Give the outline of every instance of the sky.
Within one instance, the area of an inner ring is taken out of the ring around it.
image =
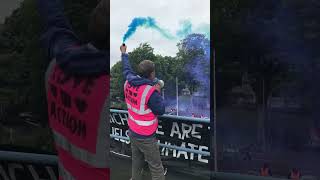
[[[134,17],[146,17],[150,16],[154,18],[161,27],[166,29],[174,34],[179,29],[181,21],[186,20],[190,20],[194,27],[196,27],[204,23],[209,24],[210,22],[210,0],[157,0],[159,1],[151,0],[111,0],[110,23],[110,49],[110,61],[111,67],[118,61],[120,60],[120,52],[119,48],[122,43],[122,38],[127,30],[129,25]],[[140,43],[148,42],[155,50],[155,54],[160,54],[164,56],[174,56],[177,52],[177,46],[178,40],[169,40],[162,37],[158,32],[151,29],[144,29],[142,28],[137,30],[135,34],[126,43],[128,52],[139,46]]]
[[[21,0],[6,0],[4,4],[4,2],[1,2],[0,11],[0,24],[4,23],[5,17],[10,16],[13,10],[19,7],[21,1],[22,3],[22,0]]]
[[[190,20],[195,28],[202,23],[210,24],[210,0],[161,0],[157,1],[151,0],[110,0],[111,5],[110,28],[111,41],[110,48],[111,53],[110,55],[111,67],[118,61],[120,60],[120,55],[119,46],[121,45],[123,36],[127,30],[129,25],[134,17],[145,17],[150,16],[156,19],[157,23],[162,27],[175,34],[179,27],[181,21],[186,20]],[[155,53],[163,55],[174,56],[177,51],[176,45],[179,41],[169,40],[164,38],[157,32],[150,29],[138,29],[136,33],[126,42],[129,53],[141,43],[146,42],[150,43],[153,48],[155,48]],[[0,23],[3,23],[5,18],[11,14],[13,10],[17,8],[22,0],[9,0],[5,3],[1,3],[0,10]]]

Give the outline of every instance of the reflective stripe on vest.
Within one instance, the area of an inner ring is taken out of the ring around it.
[[[263,169],[265,168],[261,168],[260,172],[261,170],[261,176],[269,176],[269,169],[267,168]]]
[[[64,137],[62,134],[56,131],[52,127],[53,137],[54,135],[55,144],[63,149],[69,153],[74,158],[88,164],[94,168],[108,168],[109,164],[109,149],[110,147],[107,140],[109,136],[109,127],[107,123],[109,122],[109,100],[109,96],[107,96],[101,111],[99,120],[97,128],[97,135],[95,153],[92,153],[82,148],[77,146]],[[48,91],[48,84],[50,76],[51,75],[56,64],[54,59],[50,64],[46,73],[46,84],[45,82],[47,93]]]
[[[137,120],[133,118],[130,114],[131,113],[127,113],[129,114],[129,119],[135,122],[137,125],[142,126],[150,126],[156,123],[157,121],[157,119],[154,119],[150,121],[141,120]]]
[[[74,145],[67,140],[60,134],[57,132],[53,130],[53,134],[55,142],[55,143],[66,151],[67,151],[72,154],[73,157],[86,163],[90,165],[95,167],[100,168],[106,167],[106,162],[104,161],[102,161],[103,156],[100,157],[99,154],[93,154],[89,152]]]
[[[142,95],[141,101],[140,104],[140,108],[139,110],[133,107],[129,104],[127,102],[127,108],[131,110],[139,115],[145,115],[151,113],[151,109],[149,108],[145,110],[144,107],[144,106],[146,103],[146,97],[149,91],[152,87],[153,86],[147,86],[144,91]],[[124,85],[124,89],[126,88],[128,81],[126,81]]]
[[[294,180],[299,180],[300,178],[300,174],[298,171],[297,173],[291,172],[291,179]]]
[[[75,178],[71,175],[72,174],[68,172],[61,163],[58,163],[59,173],[59,180],[60,180],[60,176],[62,179],[63,180],[76,180],[76,178]]]
[[[144,109],[140,110],[142,109],[139,110],[133,107],[129,104],[127,104],[127,108],[140,115],[143,115],[147,114],[151,112],[151,109],[143,110]]]

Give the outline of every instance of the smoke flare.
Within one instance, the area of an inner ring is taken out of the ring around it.
[[[168,39],[174,39],[175,37],[166,30],[160,27],[159,26],[155,20],[154,18],[150,17],[137,17],[135,18],[134,18],[128,27],[128,29],[126,33],[124,34],[123,38],[123,42],[124,42],[133,35],[136,31],[138,27],[152,28],[153,29],[157,31],[164,37]]]
[[[204,34],[209,40],[210,38],[210,28],[209,24],[201,24],[197,27],[194,30],[192,24],[190,20],[187,20],[181,21],[179,30],[174,35],[164,28],[160,27],[159,25],[154,18],[150,17],[135,17],[129,25],[128,28],[127,32],[124,34],[123,38],[123,42],[125,42],[131,37],[135,34],[135,33],[139,27],[149,28],[155,30],[160,33],[163,37],[169,40],[173,40],[182,39],[193,33],[195,33]]]

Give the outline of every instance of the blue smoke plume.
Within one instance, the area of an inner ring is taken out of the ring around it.
[[[185,20],[180,23],[180,27],[176,34],[174,35],[164,28],[160,27],[154,18],[150,17],[137,17],[132,20],[133,21],[129,24],[127,32],[124,34],[123,38],[123,42],[125,42],[131,37],[132,37],[139,27],[150,28],[157,31],[165,38],[169,40],[173,40],[182,39],[193,33],[195,33],[204,34],[209,40],[210,38],[210,25],[208,24],[202,24],[197,27],[194,30],[192,24],[190,20]]]
[[[186,21],[183,21],[179,24],[181,25],[181,29],[177,31],[176,35],[180,38],[184,38],[188,35],[192,33],[192,23],[188,20],[184,20]]]
[[[166,30],[160,27],[159,26],[155,20],[154,18],[150,17],[137,17],[135,18],[134,18],[128,27],[128,29],[124,36],[123,37],[123,42],[124,42],[133,35],[136,31],[138,27],[152,28],[153,29],[157,31],[164,37],[168,39],[172,39],[176,38],[172,35]]]
[[[187,52],[198,51],[202,52],[203,53],[199,54],[191,59],[191,61],[187,64],[189,71],[192,75],[201,85],[204,89],[208,90],[210,87],[210,76],[209,77],[210,71],[210,41],[204,35],[198,34],[192,34],[187,37],[187,38],[183,40],[183,44],[184,48]]]
[[[193,56],[189,60],[188,64],[185,65],[184,69],[186,69],[189,74],[198,82],[200,86],[198,87],[197,91],[192,93],[193,99],[198,102],[189,110],[197,114],[203,114],[208,117],[210,113],[210,109],[206,105],[210,103],[210,45],[210,41],[204,34],[200,34],[192,33],[182,40],[182,47],[184,51],[193,54],[192,52],[198,52],[197,55]],[[191,105],[186,105],[189,106]]]
[[[194,33],[204,34],[206,37],[206,38],[210,40],[210,25],[208,24],[202,23],[204,24],[200,24],[194,31]]]
[[[204,34],[207,39],[210,39],[210,25],[208,24],[203,23],[198,26],[194,28],[190,20],[185,20],[180,22],[180,29],[176,32],[176,36],[180,38],[181,39],[186,38],[188,35],[196,33],[199,34]]]

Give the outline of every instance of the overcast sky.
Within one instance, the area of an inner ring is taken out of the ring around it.
[[[120,53],[119,48],[122,42],[122,37],[127,30],[130,23],[134,17],[145,17],[150,16],[156,19],[159,25],[164,28],[175,34],[175,33],[179,28],[179,23],[183,20],[189,19],[195,27],[203,23],[210,24],[210,0],[157,0],[159,1],[151,0],[111,0],[111,8],[110,27],[111,39],[110,37],[111,45],[111,67],[118,61],[120,60]],[[126,42],[129,53],[141,43],[146,42],[150,43],[153,48],[155,48],[155,53],[157,54],[173,56],[177,53],[177,49],[176,45],[179,41],[169,40],[164,38],[159,35],[159,33],[150,29],[138,29],[136,33]]]
[[[19,7],[20,2],[22,2],[22,0],[6,0],[4,3],[4,0],[0,0],[2,1],[0,5],[0,24],[3,23],[4,23],[5,17],[9,16],[12,12],[12,11],[18,7]]]
[[[200,24],[206,23],[210,24],[210,0],[157,0],[159,1],[151,0],[110,0],[111,6],[110,28],[111,34],[111,67],[118,61],[120,60],[120,54],[119,47],[122,42],[122,37],[127,30],[128,26],[134,17],[145,17],[150,16],[156,19],[159,25],[173,33],[177,31],[179,27],[179,23],[183,20],[189,19],[195,27]],[[128,51],[131,51],[141,43],[146,42],[150,43],[153,48],[155,48],[155,53],[157,54],[174,56],[177,51],[176,45],[178,41],[170,40],[166,39],[159,35],[159,33],[150,29],[138,29],[137,31],[126,43],[128,47]],[[22,0],[9,0],[4,3],[2,1],[0,8],[0,23],[4,22],[5,17],[10,15],[13,10],[17,8]]]

